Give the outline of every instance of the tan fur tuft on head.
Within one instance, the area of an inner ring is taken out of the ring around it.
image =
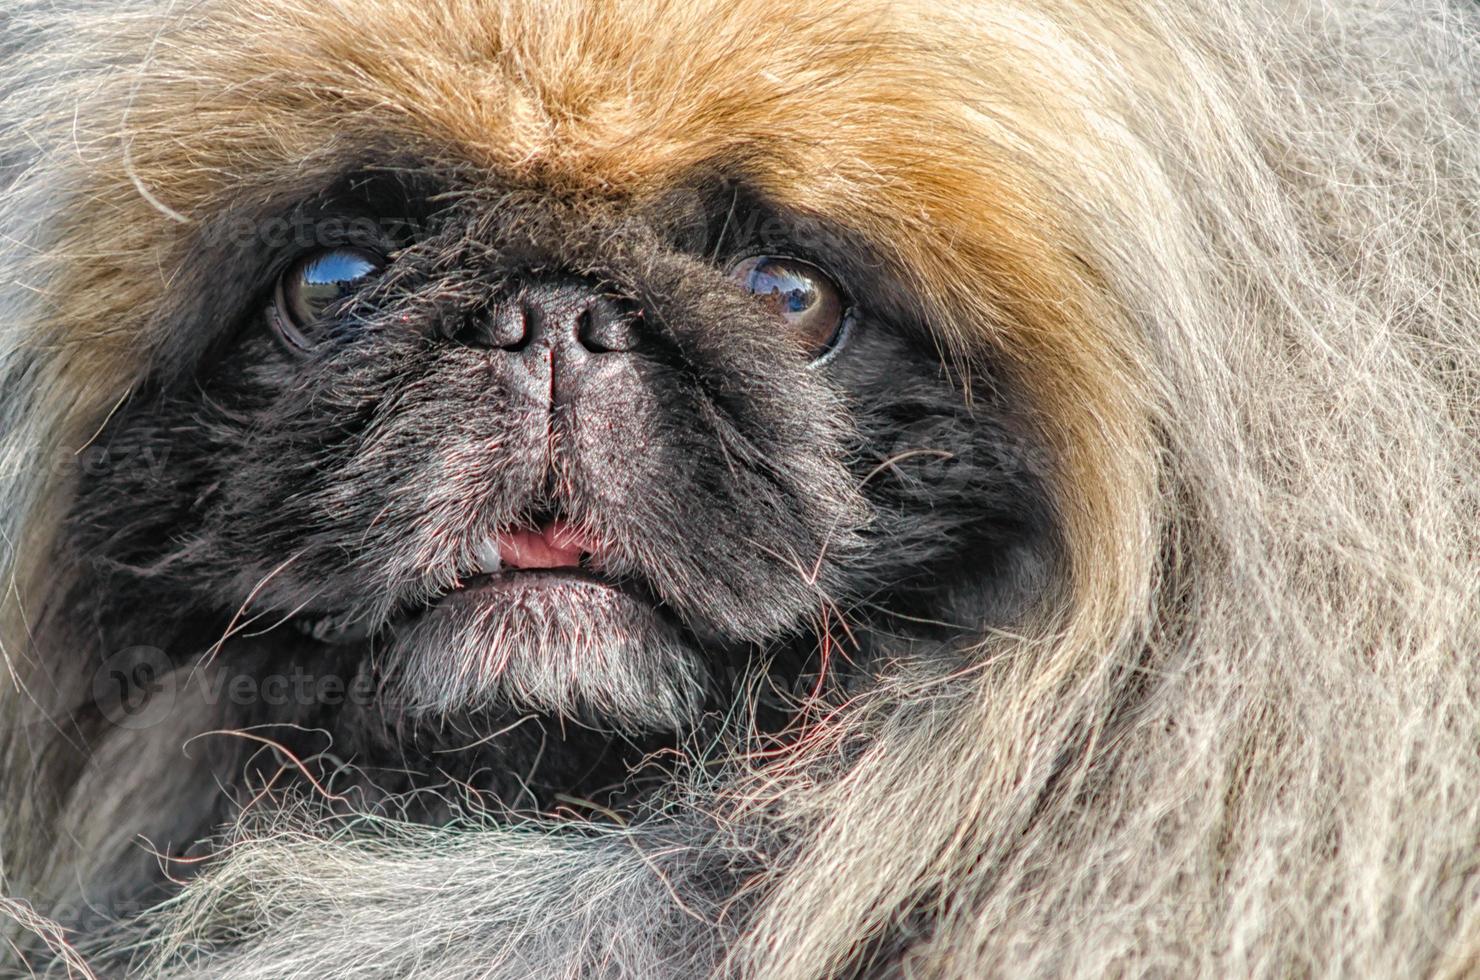
[[[742,976],[808,978],[891,966],[906,976],[1470,974],[1480,939],[1480,680],[1480,146],[1480,13],[1456,2],[986,0],[972,3],[445,0],[209,0],[199,4],[20,4],[0,107],[9,183],[0,202],[9,237],[0,247],[0,527],[7,587],[0,694],[0,884],[22,899],[66,878],[87,800],[35,798],[27,787],[48,764],[35,728],[75,698],[86,678],[57,677],[28,641],[28,613],[54,589],[47,552],[69,490],[67,464],[162,351],[160,312],[198,227],[245,195],[288,194],[317,162],[377,154],[483,169],[513,184],[618,201],[665,194],[702,166],[737,172],[777,201],[857,230],[931,311],[943,355],[967,366],[992,356],[1029,395],[1067,559],[1061,588],[1014,631],[984,634],[972,670],[926,680],[902,672],[704,804],[735,822],[781,827],[784,846],[746,887],[764,897],[710,959]],[[461,914],[386,900],[404,866],[451,868],[476,858],[490,876],[479,909],[504,930],[477,951],[494,975],[514,975],[528,934],[598,936],[583,889],[617,900],[647,867],[618,842],[588,853],[513,827],[451,832],[395,828],[380,842],[249,832],[160,922],[154,966],[265,978],[275,965],[350,964],[343,975],[415,974],[389,940],[453,949]],[[226,933],[259,939],[268,953],[193,957]],[[379,904],[336,901],[363,880]]]

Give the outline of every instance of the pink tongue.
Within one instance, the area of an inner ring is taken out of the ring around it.
[[[585,541],[563,521],[553,521],[542,526],[538,531],[518,530],[501,537],[499,547],[500,564],[506,568],[539,569],[569,567],[577,567],[582,553],[588,550]]]

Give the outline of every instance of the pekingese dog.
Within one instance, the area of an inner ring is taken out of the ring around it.
[[[6,6],[0,464],[6,579],[0,736],[0,908],[16,972],[154,977],[832,977],[1463,972],[1473,962],[1480,696],[1465,656],[1480,647],[1474,599],[1480,268],[1477,10],[1456,3],[1050,2],[780,4],[770,0],[353,0],[66,2]]]

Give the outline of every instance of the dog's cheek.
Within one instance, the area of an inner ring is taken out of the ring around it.
[[[492,380],[486,366],[464,357],[389,390],[365,425],[329,449],[294,444],[291,438],[249,453],[254,472],[239,475],[217,521],[234,551],[266,560],[297,555],[294,568],[281,578],[285,594],[298,582],[311,583],[321,591],[373,603],[376,597],[417,589],[430,593],[450,584],[450,568],[457,562],[457,543],[511,521],[543,484],[547,451],[543,420],[533,425],[529,408]]]

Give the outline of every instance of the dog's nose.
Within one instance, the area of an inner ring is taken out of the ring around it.
[[[513,352],[556,350],[567,357],[629,352],[638,346],[638,314],[626,304],[594,285],[579,281],[562,281],[528,283],[518,295],[498,305],[488,316],[468,325],[457,338],[469,345]]]

